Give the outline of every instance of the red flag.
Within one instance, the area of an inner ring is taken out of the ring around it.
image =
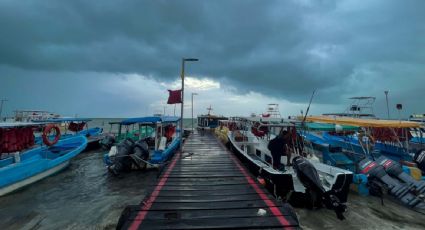
[[[168,90],[169,92],[169,97],[167,103],[168,104],[173,104],[182,103],[181,90]]]

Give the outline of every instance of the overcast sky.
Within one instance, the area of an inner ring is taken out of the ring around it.
[[[95,0],[57,0],[31,1],[1,0],[0,8],[0,98],[7,98],[3,112],[10,116],[15,109],[41,109],[59,113],[65,116],[96,117],[129,117],[149,115],[166,110],[167,114],[174,114],[174,106],[166,105],[167,89],[178,89],[181,57],[196,57],[201,61],[186,65],[187,83],[185,115],[190,115],[192,91],[198,93],[195,97],[195,114],[204,113],[210,104],[214,109],[214,113],[228,115],[247,115],[252,112],[259,113],[264,111],[268,103],[279,103],[283,115],[296,114],[306,109],[312,90],[317,90],[310,112],[316,114],[331,112],[343,112],[349,104],[348,98],[354,96],[376,96],[375,113],[381,116],[386,115],[384,90],[389,90],[391,116],[396,116],[395,103],[402,103],[404,116],[414,113],[425,113],[425,0],[399,0],[321,0],[254,1],[242,0],[187,1]]]

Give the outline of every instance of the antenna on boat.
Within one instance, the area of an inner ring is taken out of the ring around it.
[[[208,115],[210,115],[212,110],[213,110],[211,106],[211,105],[207,108],[208,112]]]
[[[306,118],[308,114],[313,98],[316,90],[314,90],[311,96],[308,107],[307,107],[302,123],[303,127],[304,126]]]

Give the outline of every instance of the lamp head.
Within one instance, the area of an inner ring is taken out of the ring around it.
[[[195,58],[185,58],[182,60],[187,61],[199,61],[199,59]]]

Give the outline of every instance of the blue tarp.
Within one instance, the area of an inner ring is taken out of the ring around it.
[[[56,118],[58,119],[54,119],[40,120],[42,121],[37,120],[36,122],[53,123],[71,122],[86,122],[91,121],[91,119],[85,118]]]
[[[150,116],[148,117],[130,118],[122,121],[121,124],[128,125],[138,123],[151,123],[153,124],[159,122],[165,123],[169,123],[176,122],[180,120],[180,117],[170,116]]]

